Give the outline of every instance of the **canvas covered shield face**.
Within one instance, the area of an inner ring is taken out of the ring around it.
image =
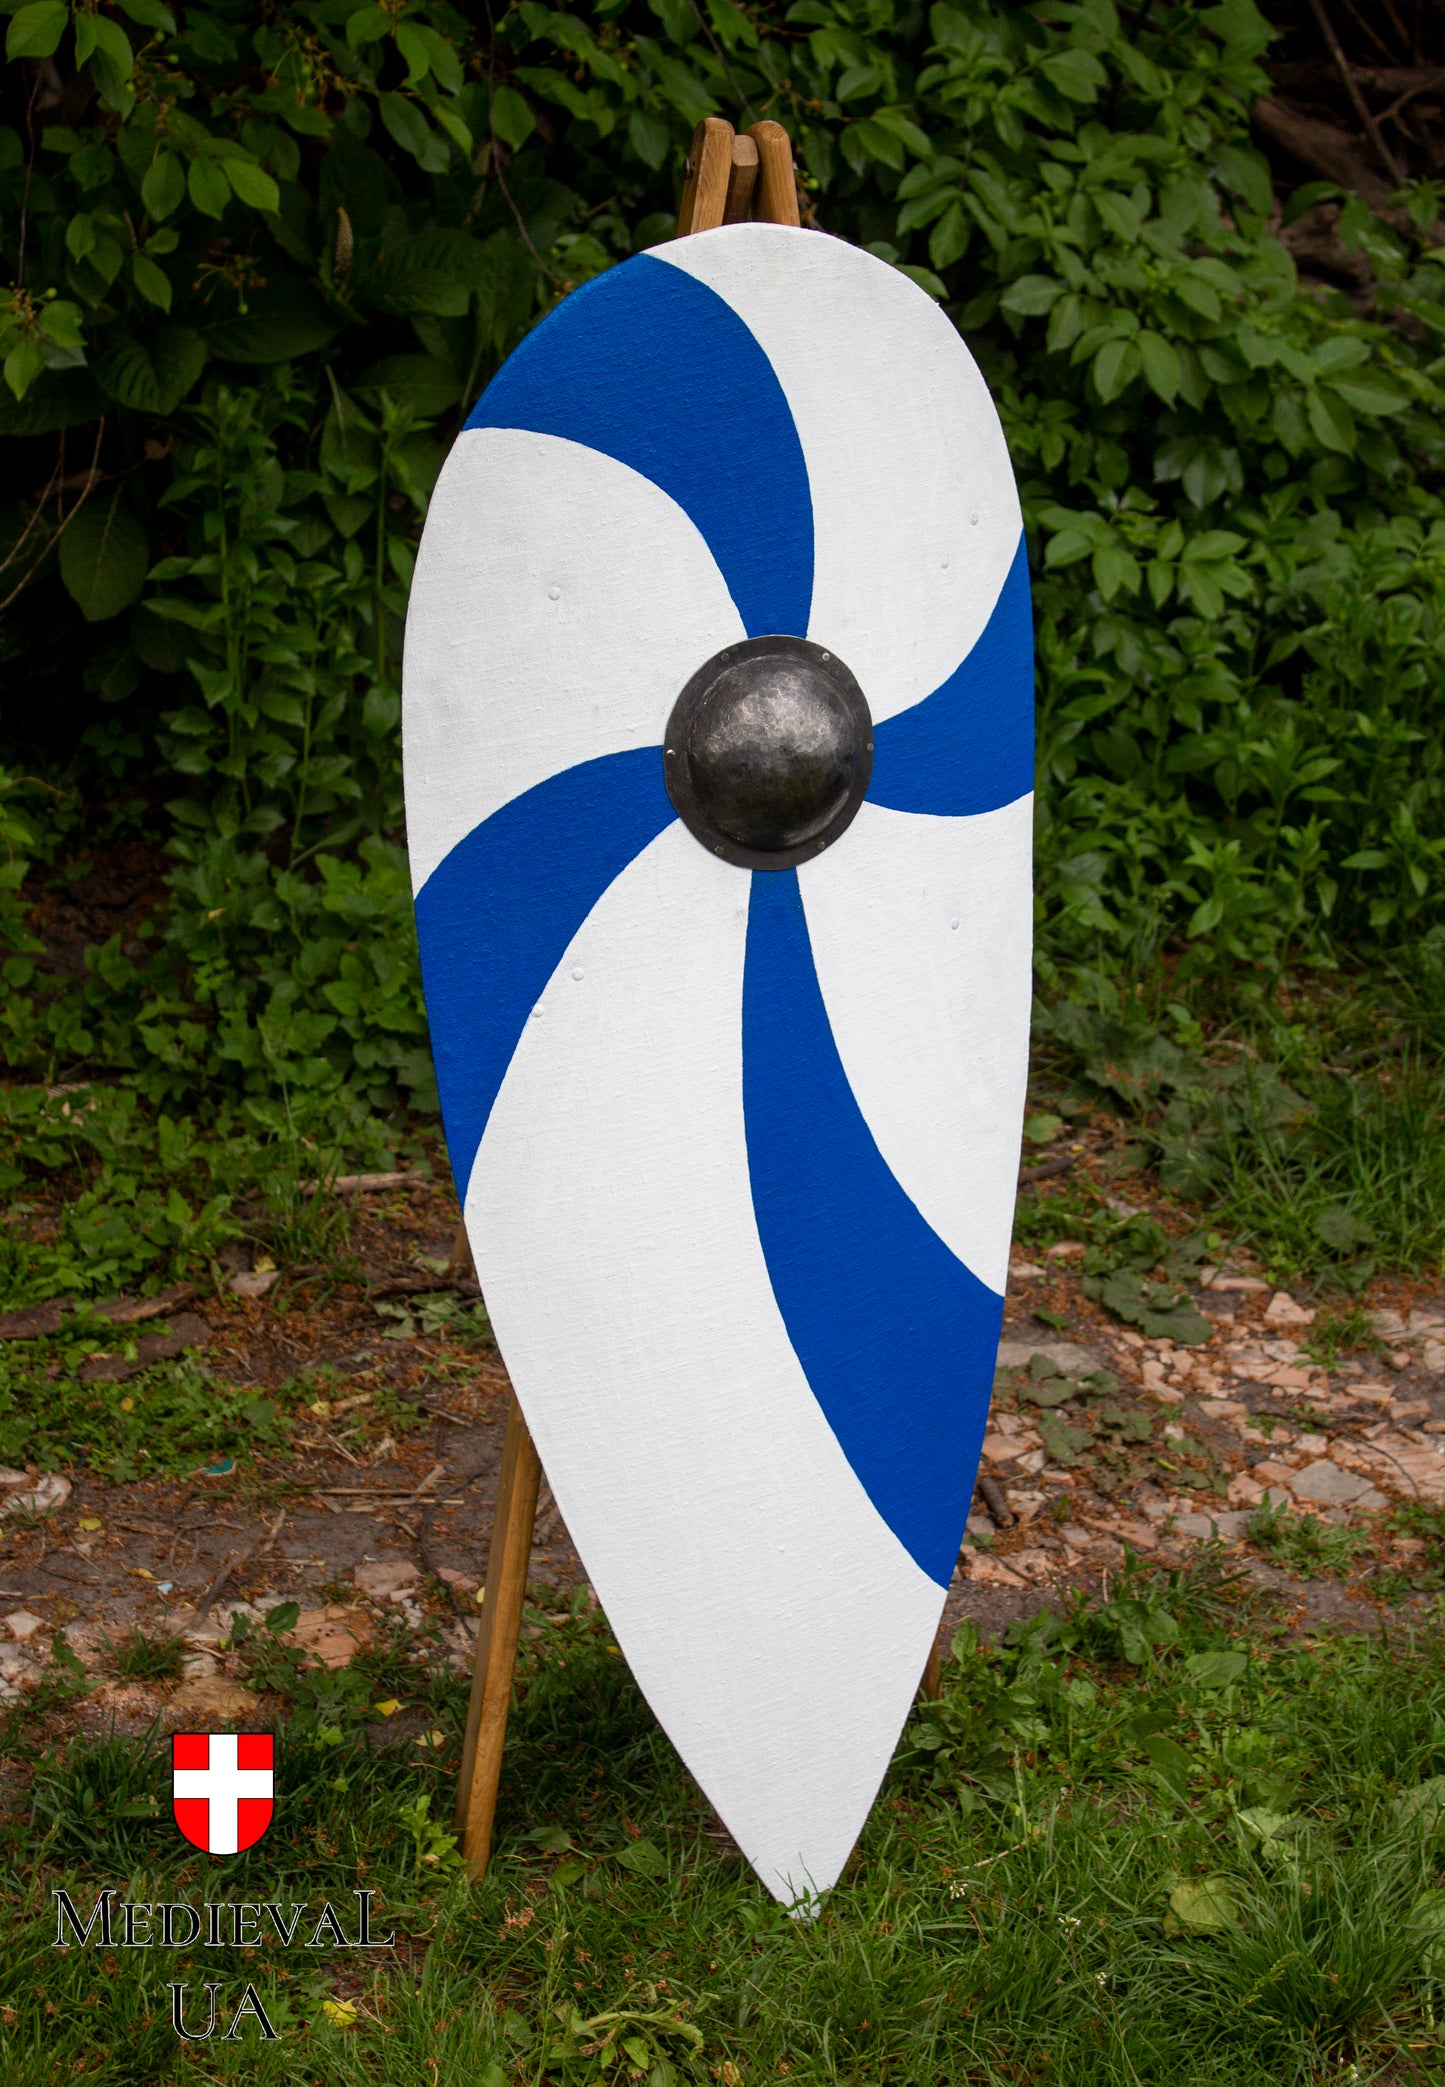
[[[274,1739],[270,1733],[211,1734],[177,1733],[172,1736],[173,1784],[173,1814],[180,1831],[192,1845],[214,1855],[231,1855],[253,1847],[266,1833],[274,1818]]]
[[[557,1499],[633,1672],[681,1753],[771,1891],[792,1903],[833,1883],[865,1819],[933,1642],[971,1497],[1000,1327],[1026,1078],[1031,928],[1032,638],[1020,509],[1001,429],[982,377],[946,316],[902,273],[823,234],[746,223],[686,238],[621,265],[568,297],[500,370],[458,440],[434,494],[412,593],[404,681],[408,826],[426,994],[451,1159],[492,1322]]]

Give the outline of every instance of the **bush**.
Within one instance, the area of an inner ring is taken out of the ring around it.
[[[150,949],[97,946],[84,987],[55,992],[11,908],[7,1062],[29,1073],[99,1062],[132,1072],[158,1102],[222,1088],[262,1111],[293,1090],[343,1114],[431,1096],[402,858],[396,738],[399,642],[416,536],[447,441],[504,352],[567,289],[668,233],[689,129],[706,112],[781,116],[796,137],[814,221],[909,271],[956,319],[994,386],[1024,490],[1039,620],[1041,972],[1054,992],[1083,972],[1127,976],[1162,949],[1207,990],[1285,966],[1412,941],[1439,910],[1445,837],[1441,740],[1445,597],[1439,361],[1445,294],[1428,185],[1379,208],[1317,182],[1288,198],[1285,219],[1337,202],[1339,240],[1370,284],[1364,295],[1299,282],[1248,116],[1272,31],[1251,2],[1172,7],[940,5],[605,0],[584,19],[521,0],[488,31],[445,5],[119,3],[119,12],[35,0],[11,11],[0,183],[14,292],[3,322],[4,555],[11,756],[73,790],[51,848],[166,832],[174,866]],[[44,844],[7,827],[13,883]]]

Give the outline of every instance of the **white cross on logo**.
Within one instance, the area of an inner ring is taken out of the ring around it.
[[[205,1769],[176,1769],[173,1773],[173,1796],[177,1799],[197,1798],[209,1800],[208,1847],[213,1854],[237,1854],[239,1842],[238,1801],[243,1798],[272,1799],[274,1790],[272,1770],[238,1768],[238,1735],[213,1734],[209,1736],[209,1766]]]

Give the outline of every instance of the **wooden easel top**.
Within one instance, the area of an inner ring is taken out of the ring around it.
[[[792,145],[784,125],[771,119],[757,122],[739,134],[725,118],[708,117],[696,127],[689,152],[678,222],[678,237],[748,220],[796,226],[800,221]]]

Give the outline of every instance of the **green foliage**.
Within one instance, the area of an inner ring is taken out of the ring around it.
[[[0,137],[0,209],[13,292],[0,320],[0,434],[14,496],[0,516],[0,554],[15,598],[0,648],[23,667],[29,708],[6,722],[32,764],[71,765],[99,839],[167,818],[171,895],[144,956],[102,944],[81,990],[54,990],[12,915],[4,1048],[11,1067],[50,1081],[82,1062],[126,1073],[158,1109],[226,1096],[279,1136],[286,1104],[353,1144],[379,1116],[433,1103],[403,862],[396,739],[401,628],[418,530],[446,443],[499,360],[560,294],[669,232],[686,137],[701,115],[781,116],[796,137],[815,221],[903,268],[946,305],[994,386],[1021,481],[1035,578],[1039,671],[1040,968],[1048,991],[1085,1000],[1169,950],[1179,991],[1236,992],[1240,974],[1417,941],[1438,912],[1445,864],[1445,520],[1439,499],[1445,268],[1427,242],[1428,196],[1397,227],[1347,198],[1339,231],[1374,273],[1367,313],[1328,288],[1302,291],[1271,223],[1271,173],[1247,132],[1270,32],[1251,0],[1119,14],[1111,0],[1028,10],[977,0],[918,7],[607,0],[584,18],[520,0],[489,23],[434,0],[385,9],[327,0],[89,9],[40,0],[9,10],[10,90]],[[1303,1228],[1333,1225],[1338,1198],[1300,1207]],[[1172,1310],[1141,1289],[1136,1314]]]
[[[1313,1515],[1297,1513],[1286,1507],[1274,1508],[1265,1504],[1254,1513],[1249,1522],[1249,1536],[1270,1560],[1301,1580],[1309,1580],[1324,1575],[1348,1575],[1362,1552],[1368,1548],[1368,1539],[1346,1526],[1334,1526]]]
[[[27,1779],[0,1827],[16,1882],[6,1900],[0,1991],[9,2042],[36,2078],[177,2082],[195,2070],[170,2030],[165,1980],[257,1981],[281,2040],[208,2046],[206,2073],[224,2081],[446,2082],[763,2080],[919,2082],[1059,2077],[1082,2087],[1303,2087],[1324,2077],[1433,2077],[1442,2062],[1440,1853],[1445,1764],[1445,1668],[1437,1631],[1301,1639],[1206,1557],[1196,1572],[1171,1576],[1136,1567],[1112,1600],[1017,1626],[996,1646],[960,1633],[937,1701],[918,1705],[857,1852],[815,1921],[788,1919],[727,1845],[617,1656],[603,1616],[582,1597],[529,1612],[494,1858],[478,1884],[455,1882],[450,1813],[467,1685],[398,1639],[361,1656],[351,1697],[332,1719],[306,1712],[278,1718],[278,1819],[225,1892],[209,1889],[168,1821],[169,1753],[163,1737],[57,1737],[45,1702],[22,1703]],[[135,1901],[223,1897],[312,1907],[292,1949],[183,1946],[128,1951],[124,1976],[106,1977],[101,1948],[54,1950],[56,1885],[87,1911],[102,1884]],[[325,1937],[305,1947],[324,1898],[354,1933],[353,1890],[373,1888],[372,1933],[398,1932],[397,1955],[369,1963]],[[370,1705],[396,1697],[411,1715],[377,1723]],[[254,1628],[246,1642],[284,1647],[285,1630]]]

